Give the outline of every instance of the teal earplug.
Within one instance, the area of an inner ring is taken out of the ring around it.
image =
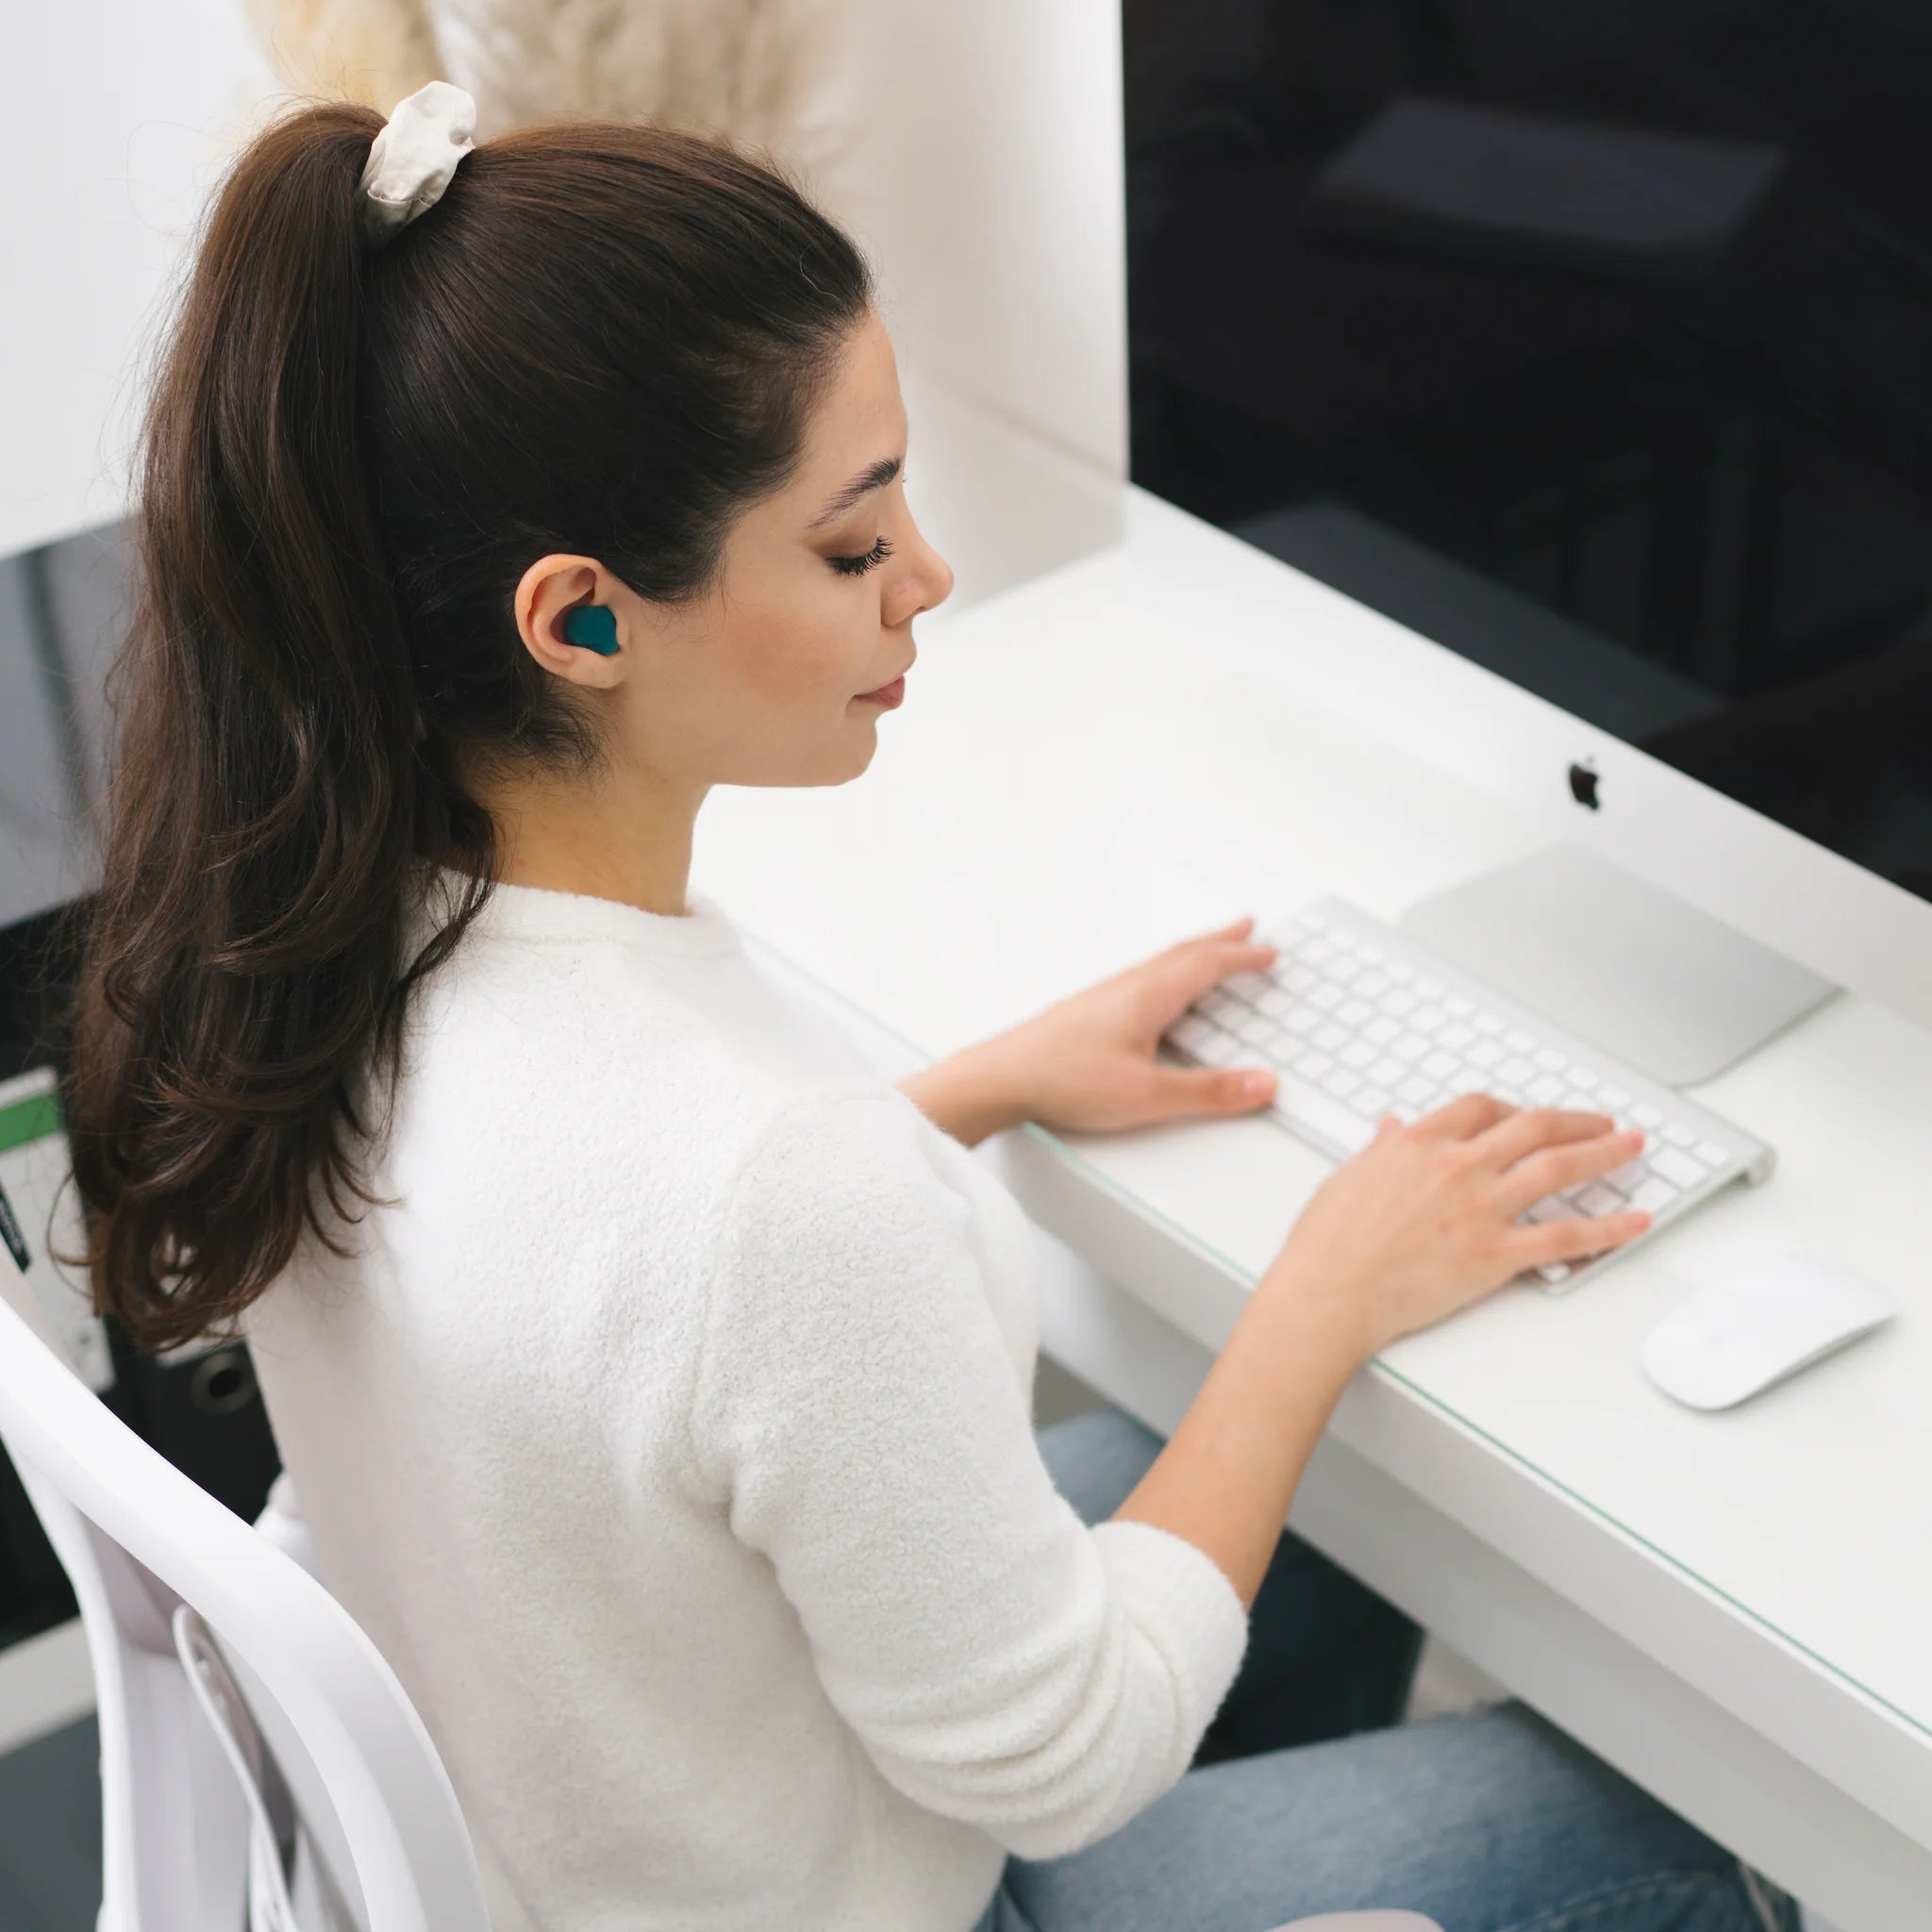
[[[608,606],[576,607],[565,613],[563,632],[567,643],[585,647],[604,656],[614,655],[619,650],[614,613]]]

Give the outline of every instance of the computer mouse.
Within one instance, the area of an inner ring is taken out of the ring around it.
[[[1653,1327],[1643,1345],[1641,1360],[1650,1378],[1665,1392],[1689,1407],[1705,1410],[1726,1409],[1799,1372],[1882,1324],[1898,1307],[1887,1292],[1855,1270],[1823,1257],[1793,1252],[1732,1266],[1691,1294]]]

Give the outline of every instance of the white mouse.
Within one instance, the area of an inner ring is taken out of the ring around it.
[[[1732,1267],[1690,1295],[1656,1324],[1643,1343],[1642,1365],[1657,1387],[1686,1406],[1706,1410],[1725,1409],[1798,1372],[1883,1324],[1897,1310],[1891,1298],[1861,1274],[1822,1257],[1793,1253]]]

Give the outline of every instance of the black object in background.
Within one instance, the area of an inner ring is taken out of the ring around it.
[[[1932,195],[1925,191],[1924,101],[1932,87],[1932,0],[1848,8],[1819,0],[1124,0],[1131,477],[1138,483],[1907,889],[1932,899]]]
[[[227,1507],[250,1520],[260,1511],[280,1462],[245,1347],[239,1344],[178,1360],[159,1360],[136,1351],[111,1317],[106,1324],[116,1381],[102,1399],[143,1439]],[[65,908],[46,911],[0,930],[0,1078],[9,1078],[38,1066],[62,1064],[62,1017],[75,982],[74,924]],[[0,1455],[0,1646],[33,1634],[75,1614],[72,1591],[14,1471]]]

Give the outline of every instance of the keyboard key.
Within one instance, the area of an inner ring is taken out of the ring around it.
[[[1218,1028],[1212,1028],[1209,1036],[1189,1050],[1206,1065],[1224,1068],[1250,1060],[1255,1057],[1243,1042]]]
[[[1512,1028],[1504,1036],[1504,1045],[1514,1054],[1521,1055],[1528,1053],[1535,1045],[1534,1037],[1520,1028]]]
[[[1586,1093],[1593,1092],[1601,1085],[1601,1076],[1593,1070],[1580,1066],[1571,1066],[1567,1077],[1573,1088]]]
[[[1490,1036],[1495,1036],[1503,1031],[1503,1022],[1493,1013],[1483,1012],[1475,1015],[1472,1023],[1478,1032]]]
[[[1169,1030],[1169,1037],[1181,1047],[1191,1052],[1197,1044],[1213,1038],[1218,1030],[1210,1022],[1201,1015],[1191,1012],[1182,1016]]]
[[[1357,947],[1357,955],[1365,961],[1371,964],[1380,964],[1387,957],[1385,950],[1371,942],[1365,941]]]
[[[1467,1020],[1474,1011],[1474,1003],[1462,995],[1451,995],[1443,1001],[1444,1008],[1451,1016],[1459,1020]]]
[[[1476,1069],[1486,1071],[1495,1066],[1504,1058],[1502,1049],[1494,1041],[1485,1041],[1469,1050],[1465,1057],[1469,1064]]]
[[[1400,1036],[1405,1031],[1399,1021],[1385,1016],[1373,1021],[1362,1028],[1362,1037],[1374,1043],[1384,1044]]]
[[[1336,1070],[1322,1082],[1324,1091],[1340,1098],[1345,1098],[1362,1085],[1359,1075],[1344,1067]]]
[[[1649,1177],[1650,1171],[1647,1159],[1640,1158],[1607,1172],[1602,1177],[1605,1183],[1618,1190],[1621,1194],[1629,1195]]]
[[[1607,1110],[1615,1111],[1628,1106],[1632,1099],[1631,1094],[1620,1087],[1613,1084],[1607,1084],[1601,1087],[1598,1093],[1599,1104]]]
[[[1443,998],[1447,991],[1438,980],[1423,975],[1414,982],[1414,988],[1420,997],[1426,1001],[1438,1001]]]
[[[1399,988],[1383,996],[1378,1004],[1384,1013],[1402,1019],[1414,1010],[1420,1003],[1412,992]]]
[[[1260,995],[1274,989],[1274,982],[1263,974],[1243,971],[1230,975],[1220,983],[1220,990],[1233,993],[1250,1005],[1254,1005]]]
[[[1325,983],[1315,987],[1306,995],[1309,1004],[1323,1010],[1332,1010],[1341,1003],[1346,996],[1341,988]]]
[[[1390,1046],[1391,1057],[1412,1064],[1430,1052],[1430,1042],[1420,1035],[1413,1033],[1406,1033]]]
[[[1553,1047],[1545,1047],[1534,1055],[1536,1066],[1548,1072],[1565,1073],[1568,1065],[1567,1057],[1559,1050]]]
[[[1254,1045],[1262,1046],[1272,1041],[1279,1031],[1276,1023],[1267,1016],[1250,1011],[1245,1017],[1232,1021],[1230,1028],[1238,1037]]]
[[[1334,1062],[1327,1054],[1311,1049],[1298,1056],[1292,1063],[1294,1071],[1305,1079],[1311,1082],[1317,1080],[1333,1067]]]
[[[1335,1011],[1338,1022],[1353,1029],[1359,1027],[1375,1010],[1357,997],[1348,1001]]]
[[[1670,1122],[1661,1129],[1661,1138],[1669,1143],[1681,1148],[1692,1148],[1697,1140],[1695,1131],[1681,1122]]]
[[[1540,1107],[1556,1106],[1566,1091],[1563,1081],[1552,1074],[1544,1074],[1535,1080],[1524,1090],[1531,1104]]]
[[[1391,1097],[1389,1092],[1378,1087],[1365,1086],[1350,1097],[1349,1104],[1354,1110],[1371,1118],[1377,1118],[1388,1110]]]
[[[1512,1086],[1522,1086],[1535,1076],[1535,1070],[1531,1063],[1518,1055],[1505,1059],[1496,1070],[1497,1080]]]
[[[1630,1207],[1654,1215],[1678,1198],[1679,1191],[1668,1181],[1653,1175],[1637,1188],[1628,1198]]]
[[[1421,1063],[1421,1071],[1434,1079],[1442,1080],[1458,1068],[1461,1063],[1456,1055],[1439,1050]]]
[[[1577,1204],[1583,1214],[1592,1218],[1623,1210],[1625,1204],[1625,1197],[1610,1187],[1599,1182],[1587,1187],[1577,1195]]]
[[[1352,1038],[1347,1029],[1331,1022],[1319,1029],[1312,1037],[1314,1046],[1325,1052],[1334,1053]]]
[[[1460,1051],[1480,1038],[1473,1028],[1459,1021],[1453,1021],[1439,1031],[1436,1037],[1442,1047],[1454,1051]]]
[[[1385,965],[1383,970],[1389,978],[1399,983],[1407,983],[1415,978],[1415,970],[1406,962],[1399,959],[1391,959]]]
[[[1318,983],[1319,975],[1306,967],[1297,966],[1282,976],[1281,983],[1290,993],[1305,993]]]
[[[1573,1272],[1572,1264],[1564,1262],[1539,1265],[1534,1272],[1544,1283],[1554,1286],[1566,1281]]]
[[[1313,1032],[1322,1023],[1320,1012],[1313,1008],[1303,1006],[1292,1009],[1281,1024],[1286,1034],[1292,1036],[1305,1037]]]
[[[1714,1169],[1727,1165],[1732,1158],[1729,1152],[1716,1143],[1707,1141],[1700,1142],[1692,1151],[1696,1158]]]
[[[1306,942],[1297,949],[1297,957],[1308,966],[1321,966],[1336,956],[1337,947],[1326,939],[1314,939]]]
[[[1424,1005],[1408,1016],[1408,1023],[1412,1029],[1421,1033],[1433,1034],[1445,1024],[1447,1016],[1443,1009],[1434,1005]]]
[[[1392,1087],[1408,1075],[1410,1070],[1407,1064],[1391,1057],[1385,1056],[1369,1069],[1369,1076],[1381,1086]]]
[[[1344,1067],[1358,1071],[1362,1070],[1380,1058],[1378,1048],[1372,1043],[1357,1038],[1352,1041],[1338,1056]]]
[[[1341,924],[1331,922],[1325,935],[1340,949],[1354,949],[1357,937],[1353,930]]]
[[[1355,990],[1361,998],[1373,1000],[1377,998],[1388,990],[1391,983],[1383,973],[1370,972],[1362,974],[1355,983]]]
[[[1397,1090],[1398,1098],[1419,1105],[1429,1102],[1438,1091],[1436,1084],[1424,1076],[1414,1074]]]
[[[1359,962],[1350,957],[1343,957],[1329,963],[1325,969],[1325,976],[1331,980],[1343,985],[1352,984],[1362,971]]]
[[[1655,1106],[1647,1102],[1638,1102],[1630,1108],[1630,1116],[1638,1125],[1647,1130],[1654,1130],[1663,1124],[1663,1115]]]
[[[1694,1187],[1706,1179],[1708,1172],[1705,1164],[1684,1151],[1674,1147],[1664,1146],[1655,1151],[1650,1164],[1654,1173],[1682,1188]]]
[[[1314,1087],[1299,1079],[1282,1078],[1270,1110],[1289,1121],[1307,1127],[1342,1149],[1345,1155],[1359,1151],[1374,1138],[1374,1124]]]

